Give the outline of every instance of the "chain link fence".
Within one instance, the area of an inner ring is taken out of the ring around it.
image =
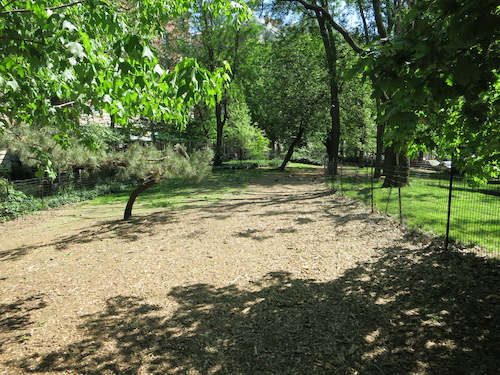
[[[446,250],[452,242],[466,248],[471,248],[487,256],[500,256],[500,187],[499,180],[481,184],[469,181],[462,175],[445,166],[438,170],[436,166],[425,164],[413,164],[410,169],[386,170],[382,179],[373,179],[373,167],[360,168],[353,165],[341,164],[338,173],[331,181],[332,188],[339,194],[359,199],[376,211],[391,217],[411,229],[415,229],[441,239]]]

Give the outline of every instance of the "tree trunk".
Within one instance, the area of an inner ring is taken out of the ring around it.
[[[293,155],[294,149],[299,143],[301,141],[303,134],[305,130],[305,127],[301,126],[299,130],[293,141],[289,147],[289,148],[285,157],[280,167],[279,166],[279,170],[283,171]]]
[[[275,158],[279,155],[278,150],[278,144],[275,138],[270,138],[270,150],[269,159],[271,159],[271,160]]]
[[[124,214],[124,220],[128,220],[131,217],[133,205],[137,197],[143,192],[158,183],[158,180],[155,178],[153,178],[148,180],[143,183],[132,192],[127,203]]]
[[[382,158],[384,151],[384,146],[383,137],[385,129],[385,123],[380,123],[382,124],[377,124],[376,145],[375,165],[374,168],[374,178],[380,178],[382,174]]]
[[[336,102],[338,104],[332,104],[331,112],[332,124],[330,131],[326,140],[324,144],[325,144],[328,157],[328,166],[327,171],[330,176],[337,175],[338,173],[338,158],[340,143],[340,116],[338,100],[338,91],[333,94],[332,98],[332,102]]]
[[[358,166],[359,168],[363,168],[365,166],[364,157],[364,151],[363,149],[359,149],[358,152]]]
[[[409,171],[409,167],[408,160],[407,156],[403,153],[395,151],[394,147],[386,147],[384,166],[384,171],[385,179],[382,187],[402,187],[408,185]]]
[[[327,138],[324,143],[325,144],[328,157],[328,166],[327,170],[329,175],[336,175],[338,172],[338,156],[340,141],[340,116],[339,93],[337,70],[337,50],[333,33],[330,24],[326,23],[324,16],[321,12],[316,11],[316,17],[319,27],[326,55],[329,74],[330,96],[330,104],[331,128]]]
[[[216,146],[214,160],[214,166],[218,166],[222,165],[223,159],[223,130],[225,122],[224,105],[222,101],[216,103],[215,109],[216,119]]]

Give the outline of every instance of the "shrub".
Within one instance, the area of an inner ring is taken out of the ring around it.
[[[327,157],[325,147],[321,142],[312,142],[303,147],[296,149],[293,155],[292,160],[294,162],[299,162],[307,164],[322,165]]]

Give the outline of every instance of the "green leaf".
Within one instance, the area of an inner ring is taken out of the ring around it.
[[[111,96],[107,94],[105,96],[104,94],[103,101],[105,103],[112,104],[113,101],[112,100]]]
[[[155,57],[155,56],[149,47],[150,46],[145,45],[143,49],[142,56],[143,58],[147,58],[148,60],[153,61]]]
[[[5,83],[5,85],[11,87],[13,91],[17,91],[19,89],[19,85],[17,81],[13,79],[11,79]]]
[[[153,70],[156,73],[161,77],[167,72],[158,64],[156,64]]]
[[[64,20],[62,26],[63,29],[66,29],[70,31],[70,32],[79,30],[77,28],[77,27],[70,22],[66,20]]]
[[[80,43],[76,42],[70,42],[67,44],[67,48],[70,53],[74,56],[80,58],[82,58],[86,56],[85,51],[83,47]]]
[[[188,85],[184,85],[180,87],[179,88],[177,92],[177,96],[180,97],[181,97],[188,92],[189,88],[190,89]]]

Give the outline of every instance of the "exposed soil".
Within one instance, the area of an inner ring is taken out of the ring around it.
[[[427,239],[404,232],[402,228],[353,201],[336,195],[326,188],[319,170],[288,173],[270,173],[252,183],[248,189],[215,202],[188,201],[183,208],[146,209],[138,206],[131,221],[120,221],[124,205],[97,206],[90,203],[71,205],[0,224],[0,374],[42,373],[47,374],[460,374],[500,374],[500,278],[497,265],[471,254],[445,253]]]

